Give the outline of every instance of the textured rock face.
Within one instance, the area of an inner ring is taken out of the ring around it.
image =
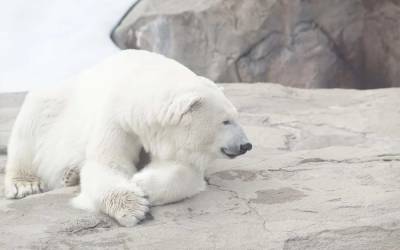
[[[207,173],[209,184],[206,191],[192,198],[175,204],[152,208],[153,220],[146,221],[134,228],[121,228],[108,218],[93,215],[71,208],[68,201],[77,192],[77,188],[65,188],[15,201],[4,200],[2,191],[4,155],[0,155],[0,249],[225,249],[316,249],[350,249],[355,250],[398,249],[400,241],[400,89],[391,89],[360,91],[354,90],[299,90],[271,84],[234,84],[224,85],[226,93],[238,108],[241,121],[255,149],[238,159],[218,161]],[[23,94],[13,96],[1,94],[0,118],[9,117],[0,121],[0,127],[6,137],[16,116]]]
[[[311,0],[307,1],[295,0],[256,0],[252,1],[232,0],[142,0],[131,10],[114,31],[112,36],[117,45],[122,48],[138,48],[157,52],[178,60],[199,74],[220,82],[255,82],[262,81],[277,82],[291,86],[312,88],[317,87],[328,88],[335,87],[368,88],[395,86],[400,86],[400,55],[397,48],[400,48],[400,7],[398,1],[390,0],[375,1],[371,0],[335,0],[329,1]]]

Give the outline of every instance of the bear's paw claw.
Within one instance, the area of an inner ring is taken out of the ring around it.
[[[142,195],[137,194],[131,191],[114,191],[109,193],[103,201],[103,211],[107,214],[114,218],[119,224],[126,227],[130,227],[134,226],[146,218],[146,215],[149,211],[149,207],[150,205],[147,199]]]

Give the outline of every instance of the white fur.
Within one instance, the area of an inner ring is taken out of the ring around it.
[[[81,194],[72,201],[75,206],[88,210],[103,212],[115,218],[123,225],[132,226],[142,219],[148,210],[148,199],[154,206],[177,201],[191,196],[205,189],[204,170],[216,157],[222,157],[221,147],[236,150],[241,143],[247,142],[247,138],[235,121],[237,114],[236,110],[214,83],[195,74],[177,62],[157,54],[143,51],[127,50],[84,72],[57,89],[31,93],[27,97],[14,126],[9,145],[9,154],[6,170],[5,190],[7,198],[19,198],[48,189],[53,189],[63,185],[63,176],[70,169],[81,169]],[[141,171],[137,173],[136,165],[139,160],[139,153],[142,147],[151,155],[152,162]],[[232,121],[229,126],[223,125],[224,120]]]
[[[201,170],[174,162],[152,162],[138,173],[134,175],[132,179],[145,193],[149,198],[150,203],[153,205],[161,205],[181,200],[192,196],[206,189],[206,184],[204,180],[203,173]]]

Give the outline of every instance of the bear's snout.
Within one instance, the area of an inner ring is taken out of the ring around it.
[[[226,156],[227,156],[232,159],[240,155],[242,155],[246,153],[246,152],[251,150],[252,148],[252,144],[248,142],[241,144],[235,147],[235,149],[231,148],[221,148],[221,152]]]

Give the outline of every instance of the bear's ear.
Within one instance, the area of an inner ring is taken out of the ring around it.
[[[161,118],[161,124],[164,125],[170,124],[171,125],[175,125],[179,123],[185,114],[186,114],[198,108],[201,103],[201,99],[202,99],[200,96],[193,93],[187,93],[174,99],[172,102],[165,111],[160,118]]]

